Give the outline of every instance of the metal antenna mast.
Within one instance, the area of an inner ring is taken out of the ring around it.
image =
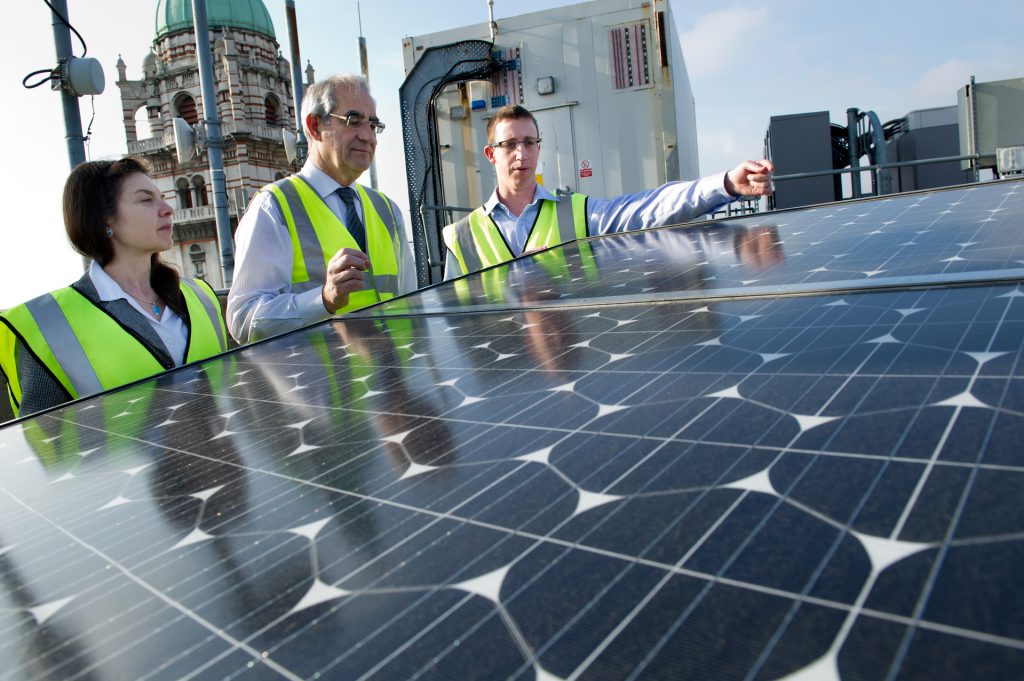
[[[360,3],[357,1],[357,12],[359,28],[359,36],[358,41],[361,71],[363,77],[369,81],[369,75],[367,49],[365,37],[363,35],[361,19],[361,10]],[[378,189],[376,162],[374,159],[369,167],[370,179],[370,184],[374,189]]]

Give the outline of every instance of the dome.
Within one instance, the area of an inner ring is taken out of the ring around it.
[[[237,28],[262,34],[276,40],[274,29],[269,13],[262,0],[207,0],[208,25],[210,29],[219,28]],[[156,40],[168,34],[193,29],[192,8],[192,0],[158,0],[155,20]]]

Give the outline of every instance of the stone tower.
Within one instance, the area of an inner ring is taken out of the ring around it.
[[[126,63],[119,57],[117,68],[128,154],[144,158],[151,166],[154,181],[174,207],[174,248],[164,254],[165,261],[176,263],[184,277],[201,276],[216,288],[223,288],[208,159],[205,153],[183,164],[177,163],[172,119],[178,116],[193,125],[204,117],[196,50],[191,0],[158,0],[155,19],[155,35],[150,52],[143,59],[141,80],[128,80]],[[224,142],[223,154],[232,234],[248,200],[264,185],[295,170],[287,160],[282,137],[282,128],[295,133],[290,64],[281,56],[270,16],[262,0],[208,0],[207,5],[217,105]]]

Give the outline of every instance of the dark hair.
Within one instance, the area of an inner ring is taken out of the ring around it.
[[[113,161],[107,160],[83,162],[74,168],[66,181],[63,194],[63,211],[67,236],[74,249],[81,254],[97,261],[100,266],[108,264],[114,257],[113,245],[106,233],[108,221],[116,216],[121,187],[125,178],[137,173],[148,175],[148,166],[132,156]],[[186,313],[184,298],[179,289],[179,275],[175,269],[161,261],[158,254],[152,254],[150,283],[155,292],[180,316],[184,317]]]
[[[530,119],[533,123],[539,135],[539,125],[537,120],[531,112],[522,106],[514,104],[509,104],[498,109],[494,112],[493,116],[488,122],[486,131],[488,143],[494,143],[493,134],[494,129],[499,122],[506,120]]]

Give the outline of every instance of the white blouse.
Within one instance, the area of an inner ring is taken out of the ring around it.
[[[90,262],[89,275],[101,300],[110,301],[122,298],[126,300],[142,314],[149,322],[163,342],[176,366],[183,364],[189,331],[180,316],[167,306],[162,307],[160,320],[155,319],[152,315],[152,311],[146,308],[121,288],[117,282],[104,271],[95,260]]]

